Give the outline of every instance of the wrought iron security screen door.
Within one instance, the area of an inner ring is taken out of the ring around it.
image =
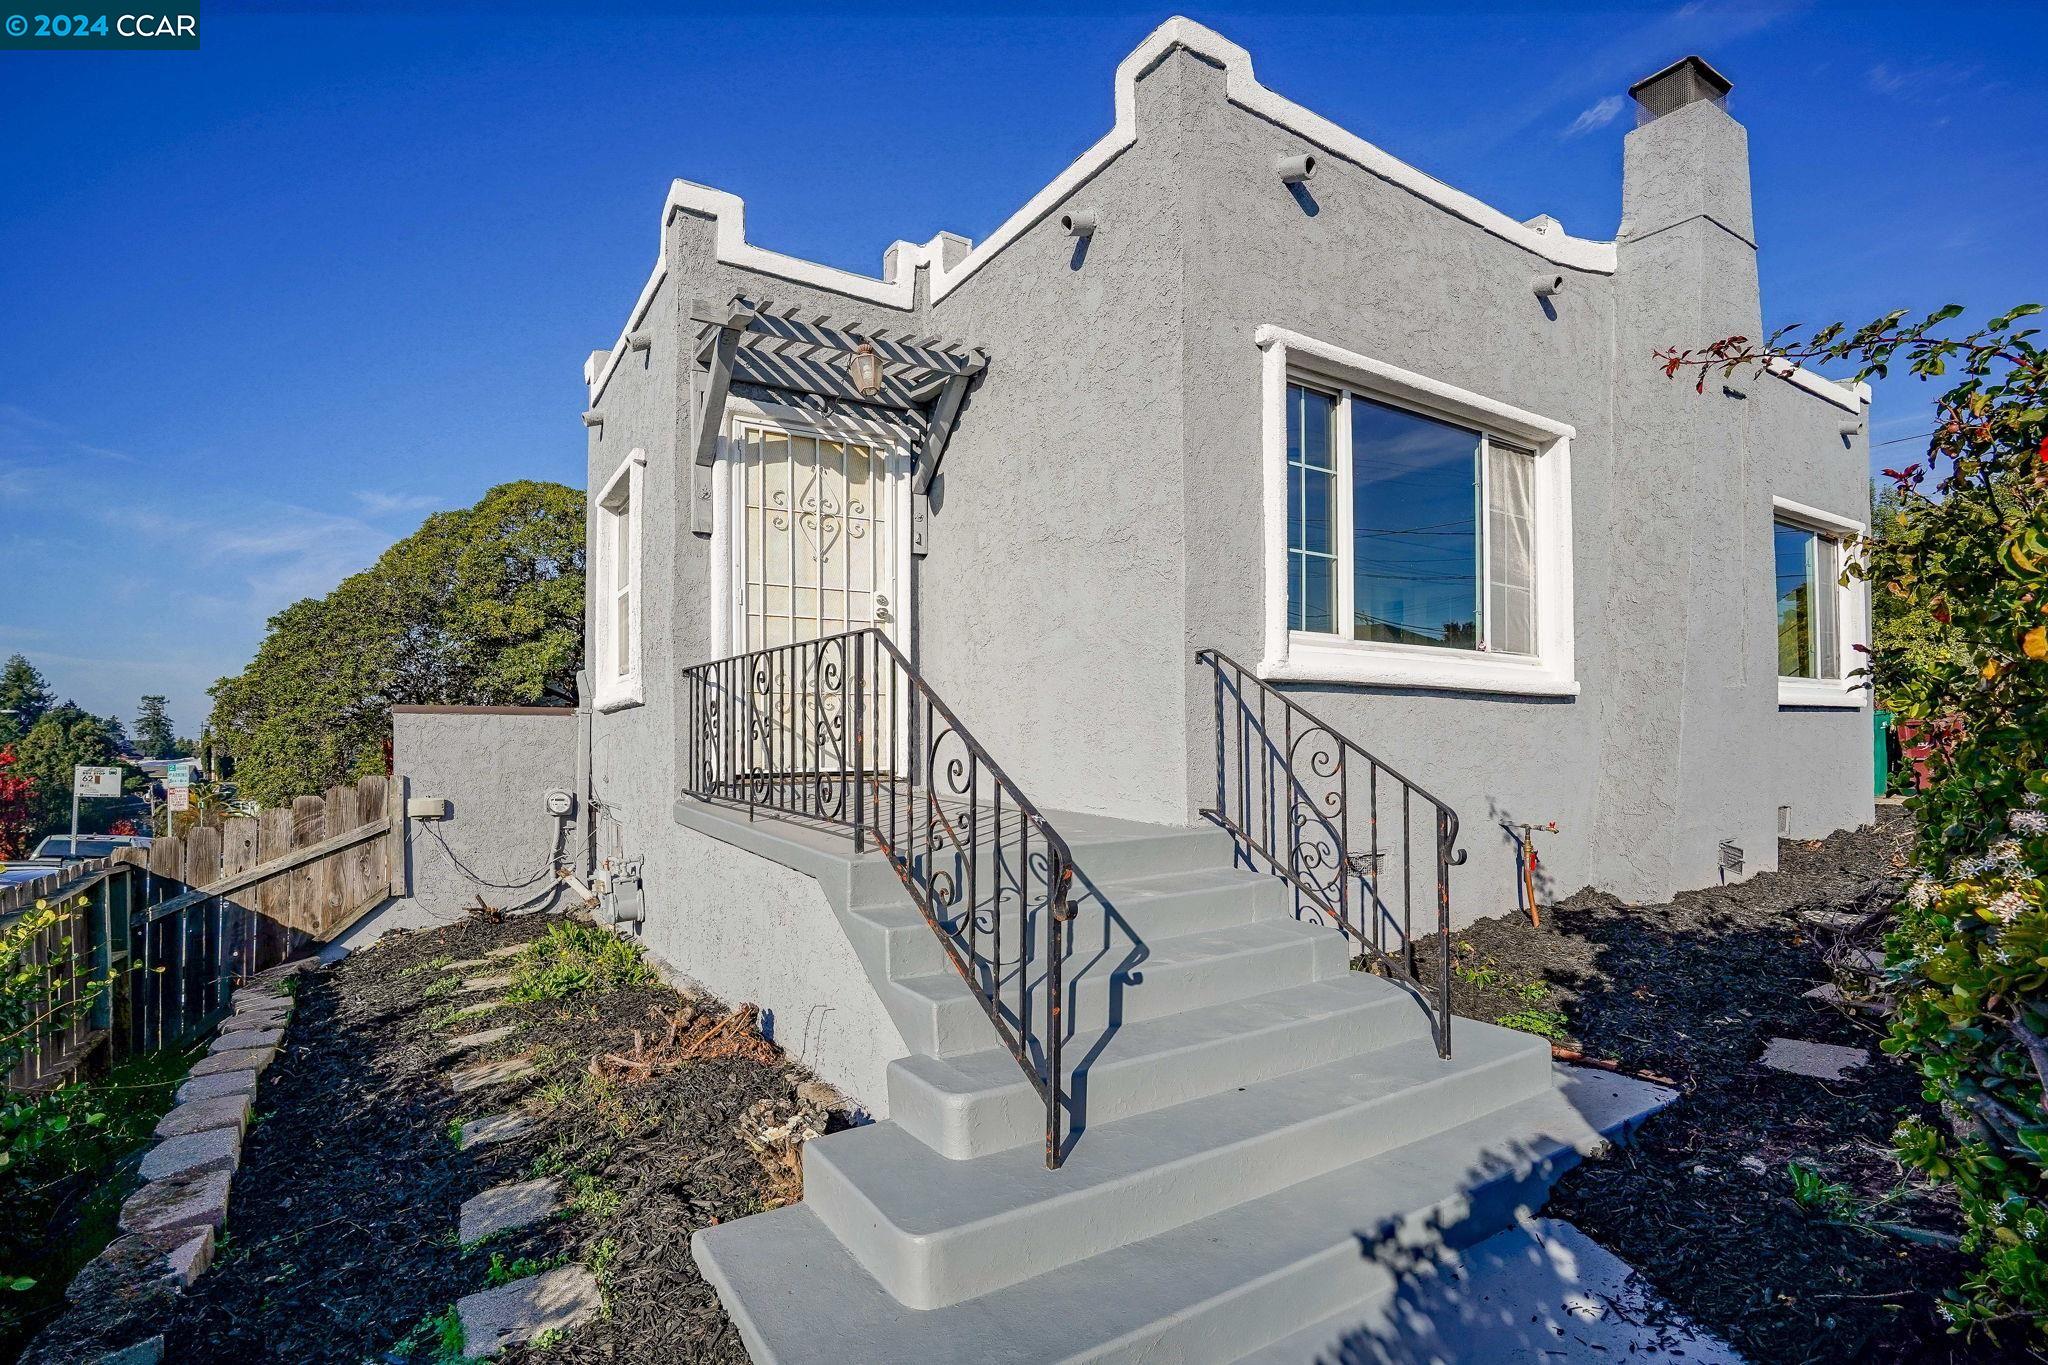
[[[854,771],[852,716],[855,681],[851,647],[789,648],[874,626],[889,632],[896,617],[898,553],[896,508],[905,455],[894,440],[764,421],[736,422],[737,505],[742,573],[737,636],[746,652],[766,651],[745,682],[751,725],[750,763],[757,776],[800,782]],[[879,776],[889,768],[894,726],[873,679],[881,670],[862,670],[864,773]]]

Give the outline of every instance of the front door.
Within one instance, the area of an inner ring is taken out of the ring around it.
[[[899,508],[907,476],[907,445],[895,437],[743,415],[734,421],[732,445],[736,599],[732,637],[743,653],[760,654],[746,683],[753,736],[750,758],[753,772],[793,782],[826,778],[854,770],[848,714],[855,669],[845,644],[786,649],[874,626],[893,636],[900,593]],[[879,776],[895,746],[882,688],[879,652],[869,647],[862,663],[865,751],[859,770]]]

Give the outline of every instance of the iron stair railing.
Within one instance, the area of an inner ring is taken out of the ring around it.
[[[1451,1056],[1451,966],[1449,869],[1466,861],[1457,844],[1459,818],[1449,806],[1217,649],[1204,647],[1195,658],[1213,672],[1216,733],[1216,802],[1202,814],[1231,833],[1244,853],[1290,884],[1297,896],[1296,912],[1342,930],[1375,965],[1404,977],[1430,1001],[1439,1054]],[[1434,986],[1424,982],[1418,968],[1413,930],[1415,806],[1434,827],[1429,841],[1435,881],[1438,952]],[[1382,818],[1383,786],[1389,802],[1399,794],[1399,839],[1389,839]],[[1389,862],[1398,868],[1399,908],[1390,901]]]
[[[887,637],[869,627],[699,664],[682,671],[686,719],[682,793],[848,833],[858,853],[872,845],[885,854],[961,977],[1044,1103],[1046,1165],[1060,1167],[1071,1091],[1062,1070],[1063,959],[1071,950],[1073,860],[1069,846]]]

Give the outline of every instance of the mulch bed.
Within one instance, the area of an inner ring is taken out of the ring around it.
[[[455,1028],[437,1027],[450,1009],[480,998],[437,983],[458,978],[437,966],[541,935],[549,917],[529,916],[392,936],[325,971],[304,975],[286,1046],[263,1079],[243,1165],[234,1185],[226,1247],[193,1288],[167,1339],[170,1361],[429,1361],[435,1342],[414,1327],[485,1285],[491,1258],[576,1261],[593,1269],[606,1293],[606,1313],[543,1350],[511,1348],[499,1360],[565,1362],[745,1361],[737,1335],[689,1256],[689,1235],[700,1227],[759,1211],[792,1191],[775,1183],[737,1134],[742,1115],[766,1101],[785,1114],[804,1074],[749,1031],[736,1054],[682,1061],[649,1077],[621,1075],[593,1085],[587,1075],[592,1057],[634,1052],[636,1031],[655,1044],[678,1009],[691,1002],[708,1017],[724,1010],[660,986],[631,987],[505,1007]],[[541,1175],[562,1176],[575,1199],[571,1211],[466,1251],[454,1243],[459,1205],[487,1187]],[[519,1140],[458,1151],[448,1127],[523,1104],[542,1121]],[[445,1090],[439,1077],[460,1064],[531,1052],[534,1075],[460,1096]],[[451,1033],[517,1023],[514,1036],[451,1061],[443,1049]]]
[[[1912,823],[1902,811],[1886,808],[1876,825],[1813,842],[1781,844],[1781,871],[1646,907],[1583,890],[1545,912],[1540,931],[1521,915],[1484,920],[1454,934],[1456,1013],[1491,1020],[1539,1009],[1562,1013],[1566,1047],[1678,1084],[1680,1103],[1654,1119],[1615,1160],[1586,1164],[1560,1184],[1545,1212],[1574,1223],[1641,1271],[1678,1310],[1757,1362],[2011,1360],[2025,1358],[2022,1343],[1951,1337],[1934,1311],[1943,1289],[1960,1282],[1967,1262],[1953,1250],[1809,1214],[1794,1200],[1786,1164],[1796,1160],[1846,1188],[1861,1207],[1894,1195],[1871,1218],[1952,1235],[1960,1230],[1952,1198],[1909,1177],[1891,1156],[1889,1135],[1904,1114],[1930,1114],[1913,1071],[1877,1052],[1882,1024],[1802,994],[1831,978],[1825,955],[1848,938],[1875,947],[1885,912],[1902,891]],[[1764,1068],[1757,1060],[1773,1036],[1868,1048],[1873,1061],[1840,1081],[1823,1081]]]

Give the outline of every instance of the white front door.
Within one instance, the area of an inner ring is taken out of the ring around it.
[[[888,627],[895,621],[900,447],[893,441],[744,418],[735,423],[733,450],[739,573],[734,642],[739,653],[790,644],[870,626]]]
[[[909,454],[907,441],[892,431],[816,425],[777,414],[736,413],[728,446],[734,602],[729,638],[735,653],[754,653],[872,627],[894,635],[907,559],[901,532],[907,500]],[[841,771],[853,768],[845,711],[854,667],[846,650],[829,647],[822,651],[784,651],[751,671],[746,686],[755,728],[752,765],[756,772]],[[877,653],[870,648],[864,661],[867,752],[860,770],[877,774],[894,748]]]

